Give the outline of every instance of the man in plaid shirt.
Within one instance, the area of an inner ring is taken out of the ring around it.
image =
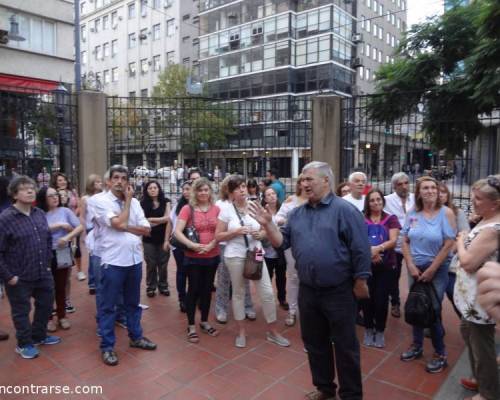
[[[0,279],[6,283],[6,291],[11,307],[11,314],[16,331],[17,345],[16,350],[23,358],[30,359],[38,356],[40,351],[34,346],[56,344],[60,342],[60,338],[55,336],[47,336],[47,323],[52,311],[54,299],[54,284],[50,266],[50,262],[52,255],[51,236],[44,212],[40,209],[32,206],[36,196],[36,183],[27,176],[16,176],[9,185],[8,192],[15,203],[0,214]],[[32,323],[29,317],[32,296],[35,300],[35,311]]]

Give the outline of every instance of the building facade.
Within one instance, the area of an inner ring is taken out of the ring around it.
[[[153,88],[158,81],[158,75],[169,63],[179,63],[191,68],[197,56],[196,38],[198,34],[197,17],[197,1],[165,0],[82,0],[80,4],[81,17],[80,28],[80,36],[82,75],[85,87],[103,90],[106,94],[115,96],[146,97],[151,95]]]

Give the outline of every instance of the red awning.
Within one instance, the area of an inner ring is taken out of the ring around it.
[[[20,92],[25,93],[29,93],[50,92],[58,87],[58,82],[34,78],[17,76],[13,75],[4,74],[0,74],[0,91]]]

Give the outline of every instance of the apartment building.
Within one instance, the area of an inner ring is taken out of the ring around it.
[[[179,63],[191,68],[196,60],[198,52],[196,39],[198,34],[197,0],[81,0],[80,5],[81,16],[80,29],[81,62],[84,87],[99,89],[110,95],[118,96],[145,97],[151,95],[153,87],[157,84],[159,72],[171,63]]]

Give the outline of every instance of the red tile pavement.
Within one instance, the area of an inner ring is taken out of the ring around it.
[[[260,314],[256,322],[248,322],[248,348],[236,349],[233,343],[236,330],[234,322],[217,326],[221,332],[216,338],[201,334],[200,344],[193,345],[186,341],[186,317],[178,309],[175,289],[170,297],[158,296],[151,299],[143,295],[142,302],[151,306],[143,314],[142,322],[145,335],[158,344],[158,351],[150,352],[129,348],[126,330],[117,327],[117,347],[120,363],[117,367],[106,367],[101,361],[95,329],[95,315],[94,296],[87,295],[87,282],[77,282],[73,277],[72,288],[72,300],[77,309],[76,313],[68,315],[73,325],[69,331],[58,331],[64,340],[60,345],[41,347],[41,357],[34,360],[24,360],[14,353],[15,340],[11,338],[6,342],[0,342],[0,385],[68,385],[72,388],[78,385],[102,385],[102,395],[28,395],[10,396],[0,395],[1,399],[44,399],[167,399],[215,399],[220,400],[273,399],[302,399],[305,393],[313,389],[306,356],[300,337],[299,327],[288,328],[284,326],[285,311],[279,310],[279,325],[283,334],[293,342],[291,348],[281,348],[265,341],[265,325]],[[424,359],[407,364],[399,361],[399,355],[411,342],[411,329],[403,320],[389,317],[386,338],[387,347],[383,350],[362,347],[361,355],[365,400],[432,399],[464,348],[458,329],[458,321],[447,299],[444,303],[445,339],[449,354],[450,368],[442,374],[430,375],[424,371]],[[0,327],[14,335],[7,298],[0,299]],[[172,259],[169,268],[170,287],[175,288],[175,265]],[[425,357],[433,354],[430,340],[425,341]],[[406,297],[406,278],[400,284]],[[358,329],[358,337],[362,338],[362,329]]]

